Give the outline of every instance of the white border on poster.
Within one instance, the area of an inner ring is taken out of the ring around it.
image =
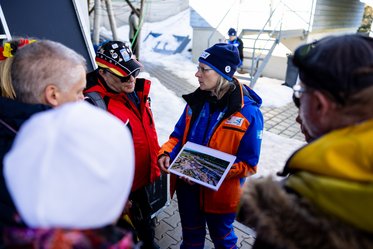
[[[75,9],[76,15],[79,22],[80,28],[81,26],[82,35],[84,39],[85,43],[90,59],[91,64],[93,69],[97,69],[97,63],[96,65],[95,58],[96,54],[91,40],[90,31],[90,26],[88,12],[89,12],[88,8],[87,3],[80,0],[72,0],[73,5]]]
[[[189,142],[187,142],[180,151],[175,159],[170,166],[169,169],[170,172],[179,176],[188,178],[189,179],[194,182],[214,190],[217,191],[225,178],[227,174],[234,162],[236,158],[236,156],[223,152],[204,146],[195,143]],[[217,184],[215,185],[195,178],[189,175],[184,174],[182,171],[174,169],[175,165],[178,160],[177,160],[184,151],[184,150],[188,150],[195,151],[199,153],[205,154],[209,156],[213,157],[226,161],[228,164],[223,173],[220,177]]]

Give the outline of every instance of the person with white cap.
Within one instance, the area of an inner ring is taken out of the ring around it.
[[[18,219],[17,211],[6,187],[2,176],[3,160],[4,155],[8,152],[13,142],[15,135],[23,123],[34,114],[63,104],[69,102],[83,100],[83,90],[86,85],[86,63],[84,58],[73,50],[58,42],[47,40],[39,40],[27,45],[20,47],[16,50],[12,45],[6,55],[11,56],[12,62],[11,73],[11,82],[15,99],[13,100],[10,95],[6,97],[0,97],[0,187],[0,227],[3,225],[24,225],[22,221]]]
[[[259,108],[262,100],[252,89],[240,83],[233,76],[240,61],[238,50],[234,45],[223,43],[218,43],[207,49],[200,55],[196,74],[200,87],[192,93],[183,96],[187,104],[169,139],[162,147],[159,153],[159,166],[164,172],[169,173],[168,168],[180,151],[184,144],[188,141],[215,149],[236,156],[234,163],[220,187],[217,191],[198,185],[191,185],[189,180],[172,178],[173,182],[172,189],[176,188],[178,204],[182,227],[183,241],[180,248],[184,249],[191,248],[203,249],[206,235],[206,222],[208,227],[210,236],[216,248],[236,248],[237,238],[233,226],[240,197],[242,184],[248,176],[256,173],[257,166],[259,159],[263,127],[263,117]]]
[[[130,133],[120,120],[104,111],[85,102],[78,102],[69,104],[37,114],[30,118],[21,128],[10,151],[6,155],[4,161],[4,174],[7,186],[22,219],[26,224],[28,228],[17,228],[5,227],[2,235],[5,248],[15,246],[26,248],[111,248],[116,245],[120,248],[133,248],[131,235],[118,230],[113,225],[121,214],[131,188],[134,172],[134,151]]]
[[[160,177],[160,170],[157,165],[157,155],[159,148],[158,140],[153,117],[150,107],[149,94],[151,83],[148,79],[138,78],[142,66],[133,56],[131,49],[126,43],[118,41],[109,41],[98,48],[96,55],[96,61],[98,68],[87,75],[87,88],[84,94],[98,93],[105,103],[107,111],[118,117],[122,122],[127,124],[131,131],[134,143],[135,153],[135,174],[131,194],[129,199],[132,205],[129,211],[129,215],[137,233],[139,238],[143,243],[142,249],[148,249],[159,248],[154,241],[155,232],[154,229],[154,222],[151,218],[152,208],[149,201],[149,195],[146,188]]]

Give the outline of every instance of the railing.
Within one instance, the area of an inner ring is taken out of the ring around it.
[[[289,12],[295,15],[296,18],[302,23],[305,28],[303,30],[302,35],[308,34],[310,27],[310,23],[311,19],[308,21],[306,20],[289,6],[287,4],[280,0],[275,7],[271,12],[269,17],[265,23],[262,28],[254,39],[254,44],[252,48],[251,65],[249,69],[250,79],[250,87],[253,88],[269,60],[275,48],[280,41],[283,34],[283,30],[284,16],[289,17]],[[271,24],[273,21],[275,14],[280,14],[278,21],[274,27],[270,28]],[[261,38],[263,34],[268,34],[270,38],[264,39]],[[259,41],[261,41],[262,46],[258,48],[257,43]],[[269,49],[268,45],[269,41],[272,43]],[[268,53],[263,57],[263,52],[265,51]],[[313,9],[310,11],[310,16],[312,16]],[[314,0],[312,0],[312,9],[314,5]]]
[[[214,29],[212,33],[210,35],[208,39],[208,47],[212,46],[211,45],[210,43],[213,36],[216,32],[217,30],[223,22],[224,21],[226,17],[232,9],[234,6],[239,0],[235,0],[237,1],[234,1],[230,8],[228,10],[222,18],[218,24]]]
[[[282,37],[288,35],[292,36],[297,35],[303,36],[307,35],[310,29],[310,24],[312,20],[312,16],[314,11],[314,0],[312,0],[312,5],[310,8],[309,20],[304,16],[286,4],[284,0],[279,0],[271,10],[268,17],[265,22],[265,24],[257,29],[242,29],[242,34],[245,32],[255,32],[255,36],[246,39],[252,41],[250,47],[245,46],[246,49],[250,48],[251,57],[245,57],[250,59],[251,66],[247,64],[243,68],[249,71],[249,77],[245,77],[250,81],[250,86],[253,87],[270,59],[275,48],[279,43]],[[208,38],[208,46],[211,46],[211,40],[219,28],[237,3],[238,0],[232,4]],[[304,27],[302,28],[291,29],[293,23],[289,20],[298,20],[294,22],[301,25],[294,25]],[[285,30],[292,31],[292,32],[285,32]],[[268,35],[268,38],[263,36]]]
[[[254,43],[252,49],[252,55],[251,59],[252,61],[250,69],[250,87],[253,88],[256,82],[268,61],[274,49],[279,42],[281,36],[282,26],[282,18],[280,18],[276,25],[272,29],[266,28],[271,26],[272,18],[277,11],[281,6],[282,1],[279,1],[276,7],[271,11],[270,15],[260,31],[258,33],[255,39],[254,38]],[[260,40],[264,40],[260,38],[264,33],[268,33],[269,30],[271,30],[270,37],[277,32],[277,36],[274,41],[269,38],[265,40],[264,46],[258,49],[257,46],[257,42]],[[272,45],[270,49],[267,50],[267,54],[263,60],[263,62],[259,66],[259,61],[262,57],[263,52],[267,46],[269,41],[272,41]],[[257,54],[257,50],[260,50],[259,54]],[[278,25],[281,28],[277,29]]]
[[[316,3],[315,0],[312,0],[309,13],[308,20],[304,19],[306,18],[298,13],[300,12],[295,10],[294,9],[282,1],[280,1],[281,3],[286,9],[287,14],[285,15],[289,16],[288,12],[289,13],[290,13],[296,17],[297,18],[297,22],[303,23],[302,27],[306,27],[304,29],[305,33],[307,33],[309,32],[311,28],[311,24],[314,11],[315,3]]]

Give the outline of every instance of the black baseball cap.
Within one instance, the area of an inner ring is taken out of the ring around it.
[[[109,70],[114,74],[120,77],[125,77],[135,73],[136,71],[140,71],[142,67],[143,67],[141,63],[136,60],[133,56],[130,46],[123,42],[119,41],[109,41],[100,46],[96,54],[96,62],[99,67]]]

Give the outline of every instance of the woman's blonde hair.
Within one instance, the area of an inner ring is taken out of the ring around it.
[[[16,94],[13,86],[11,74],[11,68],[13,63],[14,57],[18,49],[28,44],[35,42],[36,40],[32,39],[20,38],[16,38],[5,42],[0,48],[0,95],[3,97],[14,99],[16,98]]]
[[[11,99],[15,99],[16,95],[12,84],[11,73],[11,68],[13,61],[13,57],[9,58],[5,60],[0,61],[0,92],[2,97],[11,98]]]
[[[216,88],[212,91],[212,95],[216,96],[218,98],[216,99],[221,99],[228,90],[229,90],[232,83],[220,75],[219,74],[219,79],[218,77]]]

